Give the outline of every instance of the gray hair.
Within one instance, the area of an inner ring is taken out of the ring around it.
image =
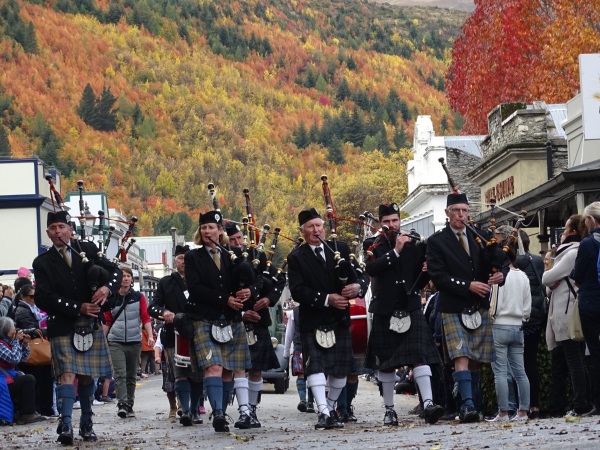
[[[0,339],[8,339],[9,335],[9,333],[12,329],[14,326],[14,322],[11,318],[7,317],[1,317],[0,320]]]
[[[583,212],[583,216],[585,217],[589,217],[593,218],[596,222],[596,223],[600,223],[600,201],[596,201],[586,206]]]

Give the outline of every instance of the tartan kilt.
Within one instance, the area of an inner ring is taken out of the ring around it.
[[[212,323],[200,320],[194,320],[194,338],[192,348],[195,350],[191,352],[192,370],[196,368],[205,369],[214,365],[221,366],[228,370],[246,370],[251,368],[251,358],[246,335],[245,327],[243,323],[230,322],[233,333],[233,339],[227,343],[223,344],[217,342],[212,338],[211,333]]]
[[[384,315],[374,314],[371,332],[368,343],[366,362],[366,367],[375,370],[383,370],[397,368],[406,365],[424,364],[428,365],[441,363],[440,355],[435,345],[431,331],[425,320],[421,309],[410,312],[411,324],[409,330],[404,333],[397,333],[389,329],[391,315]]]
[[[301,337],[304,362],[304,370],[305,378],[313,374],[322,373],[326,375],[341,376],[345,376],[352,373],[355,369],[352,351],[352,345],[350,329],[342,324],[337,323],[334,327],[336,342],[331,348],[325,349],[319,346],[316,341],[315,331],[301,332]]]
[[[108,346],[105,335],[101,328],[92,332],[94,340],[92,346],[88,351],[84,352],[77,351],[72,344],[72,332],[64,336],[50,337],[51,348],[52,370],[54,378],[58,378],[62,373],[75,373],[73,374],[95,377],[111,377],[113,372],[112,363]],[[89,320],[85,317],[85,323],[80,323],[80,318],[78,318],[74,326],[81,326],[89,324]]]
[[[483,363],[489,363],[494,360],[495,354],[493,342],[492,329],[489,318],[489,313],[487,309],[481,308],[479,309],[482,319],[482,324],[478,329],[471,331],[467,331],[462,325],[460,321],[460,313],[442,313],[442,328],[444,352],[445,361],[449,362],[459,357],[466,356],[471,360]]]
[[[161,361],[161,367],[163,380],[162,387],[163,391],[168,393],[170,392],[174,392],[174,385],[175,381],[174,372],[174,348],[163,347],[163,357]]]
[[[304,369],[302,351],[294,349],[292,357],[292,375],[294,376],[303,375],[304,373]]]
[[[249,347],[251,356],[252,365],[251,369],[254,370],[266,371],[272,369],[280,369],[280,364],[272,344],[268,327],[258,326],[254,325],[254,332],[257,338],[257,342]]]

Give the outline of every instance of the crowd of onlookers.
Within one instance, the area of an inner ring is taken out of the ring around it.
[[[30,353],[29,343],[32,338],[46,338],[46,314],[37,307],[34,300],[35,286],[32,273],[27,268],[21,268],[13,285],[0,285],[2,296],[0,300],[0,425],[23,424],[38,422],[50,417],[58,417],[55,392],[56,386],[52,373],[50,360],[47,364],[28,364]],[[133,382],[149,375],[161,370],[156,371],[153,344],[158,329],[148,326],[143,331],[141,358],[139,353],[134,355]],[[116,393],[113,373],[95,380],[95,392],[94,405],[98,405],[115,402]],[[130,276],[130,284],[124,290],[132,290]],[[132,380],[127,383],[131,386]],[[74,407],[78,407],[78,401]]]

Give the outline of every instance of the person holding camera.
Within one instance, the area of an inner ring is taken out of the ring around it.
[[[21,330],[17,330],[12,319],[3,316],[0,320],[0,424],[12,424],[14,417],[14,412],[18,411],[17,424],[27,424],[41,421],[46,419],[36,413],[35,390],[36,379],[30,374],[24,374],[16,369],[17,364],[27,360],[30,354],[29,342],[32,337]]]

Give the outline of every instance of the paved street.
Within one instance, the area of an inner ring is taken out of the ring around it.
[[[161,376],[154,376],[139,382],[135,408],[137,419],[118,419],[114,403],[95,407],[95,429],[99,437],[97,443],[85,443],[76,435],[75,447],[81,449],[133,450],[138,449],[185,449],[208,448],[231,449],[378,449],[391,448],[441,450],[449,449],[512,448],[522,447],[556,449],[600,449],[600,423],[598,417],[584,418],[578,423],[568,423],[563,419],[545,419],[512,426],[493,423],[468,424],[442,423],[430,426],[414,416],[407,416],[407,412],[416,405],[416,397],[395,395],[396,407],[402,423],[399,428],[386,428],[381,425],[383,417],[382,402],[375,385],[361,379],[358,396],[355,402],[359,422],[335,431],[314,431],[315,415],[296,411],[298,399],[294,383],[284,395],[275,394],[271,384],[266,384],[262,403],[259,407],[259,418],[263,424],[262,428],[242,431],[231,428],[232,432],[219,434],[214,432],[205,414],[205,424],[184,428],[178,422],[168,419],[168,402],[161,388]],[[55,443],[56,420],[52,419],[38,424],[0,428],[0,449],[30,449],[36,447],[46,449],[63,448]],[[74,412],[74,424],[79,422],[79,410]],[[234,408],[229,411],[234,416]]]

